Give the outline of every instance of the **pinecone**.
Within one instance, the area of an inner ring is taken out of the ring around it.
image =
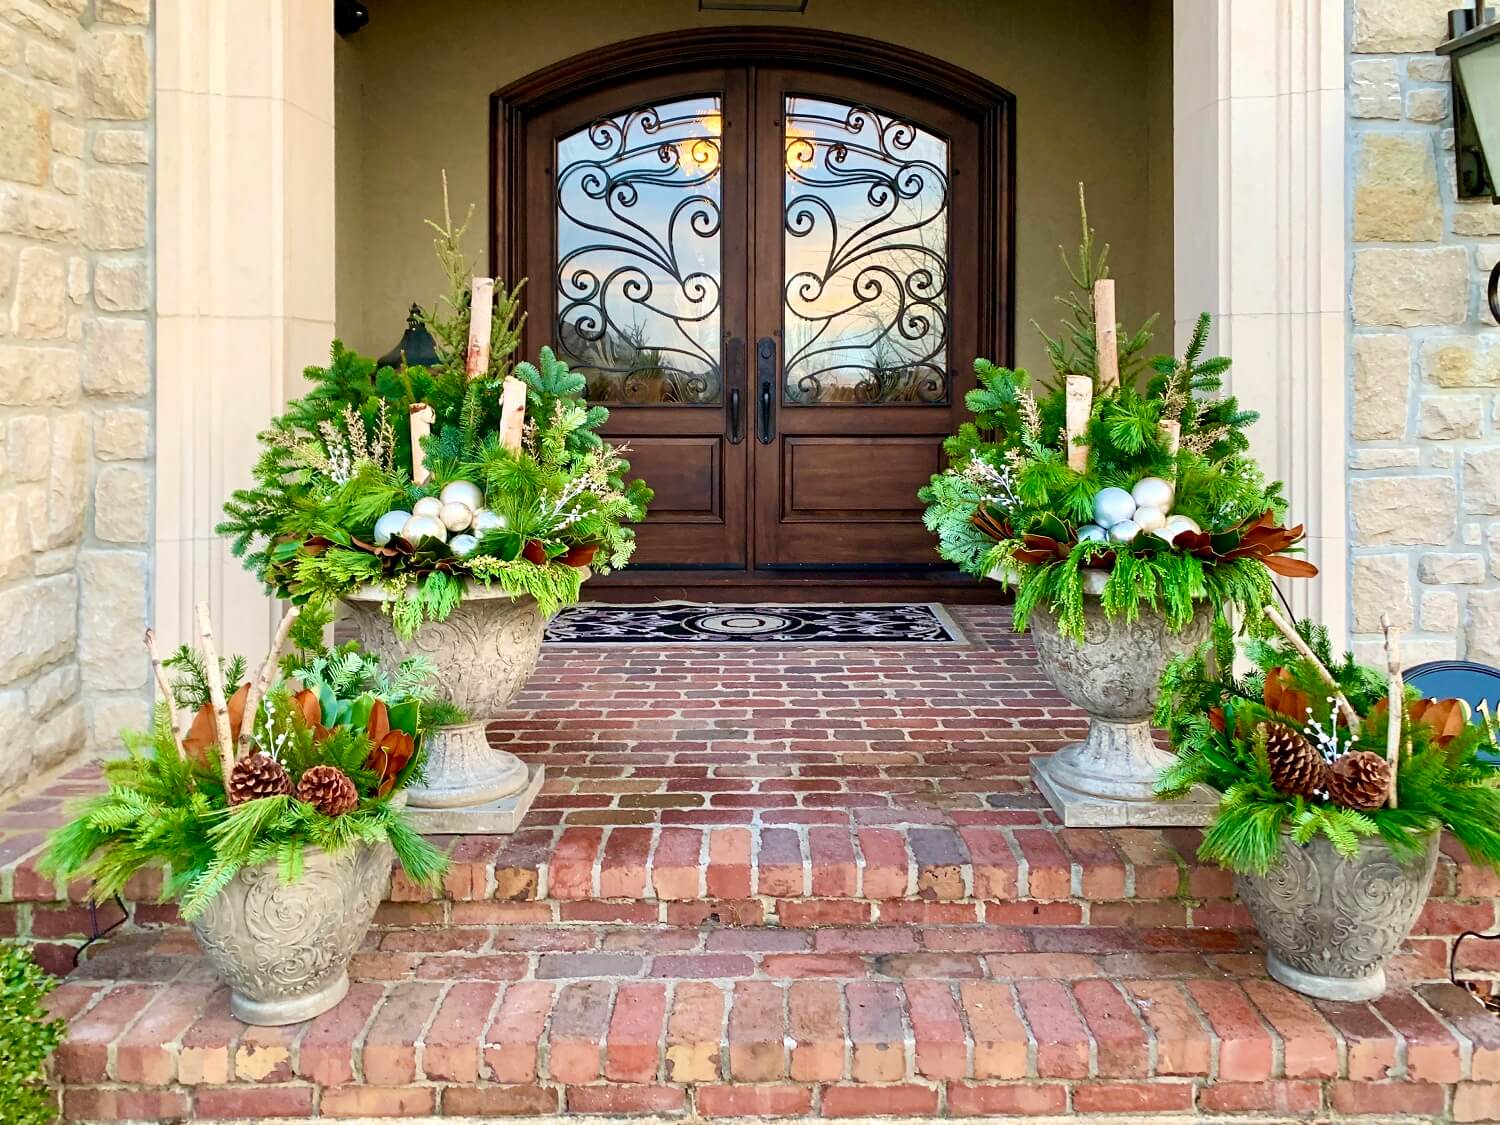
[[[296,794],[298,799],[312,806],[325,816],[336,817],[355,809],[359,799],[356,786],[349,776],[336,766],[324,764],[313,766],[304,772],[298,784]]]
[[[1387,801],[1391,777],[1389,765],[1384,758],[1370,751],[1356,751],[1339,756],[1329,767],[1327,786],[1330,798],[1341,806],[1356,810],[1374,810]]]
[[[261,751],[240,759],[233,767],[228,784],[228,800],[232,806],[255,799],[291,794],[292,789],[290,776],[280,762]]]
[[[1289,796],[1312,797],[1327,787],[1327,767],[1320,753],[1300,732],[1279,723],[1268,722],[1261,724],[1265,731],[1267,753],[1273,785],[1280,792]]]

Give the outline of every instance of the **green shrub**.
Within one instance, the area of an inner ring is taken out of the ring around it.
[[[56,986],[56,980],[39,968],[26,950],[15,946],[0,949],[0,1120],[7,1125],[47,1125],[57,1119],[56,1101],[44,1078],[44,1063],[63,1037],[65,1022],[49,1018],[42,998]]]

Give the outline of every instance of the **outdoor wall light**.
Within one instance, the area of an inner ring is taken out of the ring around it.
[[[435,367],[439,362],[433,338],[422,320],[422,310],[418,304],[413,303],[409,312],[405,331],[396,346],[376,361],[381,366],[399,367],[406,366]]]
[[[1461,9],[1449,12],[1450,40],[1437,48],[1438,53],[1451,59],[1458,199],[1488,198],[1500,205],[1500,21],[1485,22],[1484,0],[1475,0],[1472,11]],[[1489,277],[1487,297],[1492,316],[1500,322],[1500,261]]]
[[[791,13],[801,13],[805,11],[808,0],[698,0],[699,11],[757,11]]]

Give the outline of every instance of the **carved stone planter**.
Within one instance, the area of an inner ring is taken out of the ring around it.
[[[411,655],[425,655],[435,664],[443,695],[471,716],[469,723],[433,729],[426,734],[426,783],[408,788],[411,823],[417,830],[430,833],[486,834],[515,832],[541,786],[542,766],[527,767],[515,754],[489,746],[484,731],[485,721],[507,707],[534,674],[546,622],[533,598],[513,598],[498,589],[475,586],[468,587],[461,602],[444,622],[426,622],[408,642],[397,637],[383,605],[384,591],[367,588],[345,599],[360,642],[390,672]]]
[[[1407,937],[1428,895],[1438,855],[1438,835],[1432,834],[1423,857],[1401,864],[1380,838],[1363,839],[1357,859],[1344,859],[1321,835],[1302,847],[1286,839],[1280,860],[1266,876],[1237,875],[1236,886],[1268,948],[1267,965],[1271,976],[1289,987],[1314,997],[1339,1001],[1375,999],[1386,990],[1383,963]]]
[[[1205,787],[1176,802],[1156,800],[1153,787],[1161,770],[1176,760],[1170,751],[1156,746],[1149,720],[1157,702],[1159,677],[1172,658],[1194,648],[1208,637],[1210,617],[1199,612],[1182,632],[1170,632],[1163,617],[1145,608],[1132,623],[1107,617],[1097,597],[1084,599],[1085,639],[1081,645],[1059,632],[1056,618],[1047,607],[1038,607],[1030,616],[1030,629],[1043,671],[1065,698],[1088,713],[1091,722],[1085,740],[1032,762],[1032,778],[1067,826],[1176,825],[1200,826],[1208,823],[1218,799]]]
[[[388,888],[393,856],[388,844],[358,846],[330,854],[314,849],[306,851],[302,876],[293,883],[283,883],[275,863],[244,868],[190,925],[214,970],[231,986],[231,1012],[246,1023],[273,1026],[307,1021],[336,1006],[348,991],[347,965],[362,941]]]

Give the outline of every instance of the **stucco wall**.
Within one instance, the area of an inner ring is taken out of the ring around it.
[[[1352,281],[1350,526],[1352,549],[1352,634],[1366,657],[1373,654],[1383,613],[1407,634],[1402,648],[1408,662],[1459,656],[1500,665],[1500,340],[1484,300],[1484,282],[1500,251],[1500,208],[1487,202],[1459,203],[1455,195],[1448,65],[1431,50],[1446,37],[1447,0],[1359,0],[1351,6],[1348,106],[1350,118]]]
[[[147,665],[140,639],[146,620],[148,540],[151,533],[150,266],[147,255],[151,94],[150,0],[30,0],[0,6],[0,730],[0,793],[87,742],[109,743],[121,723],[140,725],[146,714]]]
[[[1172,294],[1170,6],[1149,0],[1091,6],[1083,19],[1075,6],[1008,0],[811,0],[805,16],[698,11],[694,0],[642,0],[627,4],[561,0],[544,3],[498,0],[482,5],[451,0],[370,0],[370,25],[336,47],[338,243],[337,326],[347,344],[378,355],[397,342],[410,301],[430,302],[440,283],[424,219],[441,211],[439,171],[446,167],[455,204],[477,204],[471,245],[477,254],[487,245],[489,93],[521,76],[596,45],[679,28],[756,23],[824,28],[891,40],[964,66],[1010,90],[1017,97],[1017,345],[1023,364],[1046,368],[1031,319],[1051,328],[1058,312],[1052,298],[1067,285],[1056,247],[1077,245],[1076,184],[1087,182],[1092,223],[1112,245],[1123,319],[1131,323],[1157,309],[1166,317],[1157,342],[1170,349]]]

